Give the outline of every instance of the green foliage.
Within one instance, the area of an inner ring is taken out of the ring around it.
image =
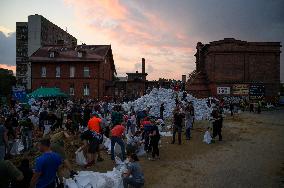
[[[0,72],[0,96],[3,97],[9,97],[11,95],[12,87],[12,86],[16,84],[16,80],[15,76],[11,75],[13,74],[8,73],[2,69]]]

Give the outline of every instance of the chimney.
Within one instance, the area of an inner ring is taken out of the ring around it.
[[[145,73],[145,58],[142,58],[142,73]]]
[[[182,75],[182,82],[185,83],[186,81],[186,75]]]

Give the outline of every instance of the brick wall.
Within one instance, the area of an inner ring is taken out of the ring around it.
[[[235,84],[252,84],[259,83],[265,86],[266,95],[267,97],[278,96],[280,81],[280,48],[281,46],[279,42],[248,42],[228,38],[223,40],[211,42],[209,44],[203,45],[197,44],[196,62],[199,64],[200,74],[196,79],[188,83],[187,90],[192,93],[199,93],[203,91],[205,87],[208,87],[210,91],[209,95],[213,96],[217,96],[216,89],[217,86],[224,87],[231,87]],[[198,48],[199,45],[203,48]],[[206,76],[199,76],[202,74]]]
[[[105,87],[105,83],[112,80],[112,71],[110,68],[109,62],[103,63],[105,62],[71,62],[63,62],[59,63],[49,62],[43,63],[45,62],[36,62],[32,64],[32,89],[34,90],[40,87],[57,87],[69,95],[69,90],[71,86],[74,86],[75,98],[80,98],[84,97],[83,90],[84,85],[88,83],[90,90],[90,95],[85,97],[92,98],[100,98],[108,94]],[[70,69],[71,65],[75,67],[75,77],[70,79]],[[83,74],[84,67],[89,67],[89,71],[90,77],[86,78]],[[41,71],[43,66],[46,67],[46,77],[44,78],[41,77]],[[56,78],[56,67],[60,65],[60,77]]]

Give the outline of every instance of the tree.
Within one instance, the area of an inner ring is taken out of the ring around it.
[[[12,85],[13,87],[16,83],[16,79],[12,72],[9,70],[0,68],[0,97],[3,98],[10,99],[11,97]]]

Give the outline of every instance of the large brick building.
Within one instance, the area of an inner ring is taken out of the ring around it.
[[[266,99],[273,97],[277,97],[279,95],[280,83],[280,49],[281,45],[280,42],[250,42],[238,40],[231,38],[225,38],[224,40],[216,41],[205,44],[198,42],[196,47],[197,51],[195,55],[196,57],[196,69],[191,73],[186,85],[186,89],[195,96],[202,97],[215,96],[219,97],[226,96],[248,96],[255,91],[263,93]]]
[[[110,87],[116,73],[113,57],[112,50],[110,45],[88,45],[68,46],[70,47],[56,45],[58,46],[48,46],[40,48],[34,53],[30,57],[32,77],[32,89],[34,90],[40,87],[57,87],[74,98],[93,98],[100,99],[106,96],[112,95],[112,89]]]
[[[58,43],[63,43],[66,45],[77,44],[77,39],[64,30],[59,27],[42,16],[37,14],[28,16],[28,22],[16,22],[16,75],[18,84],[24,86],[28,89],[31,89],[31,72],[30,65],[28,62],[28,57],[41,47],[48,45],[54,45]]]

